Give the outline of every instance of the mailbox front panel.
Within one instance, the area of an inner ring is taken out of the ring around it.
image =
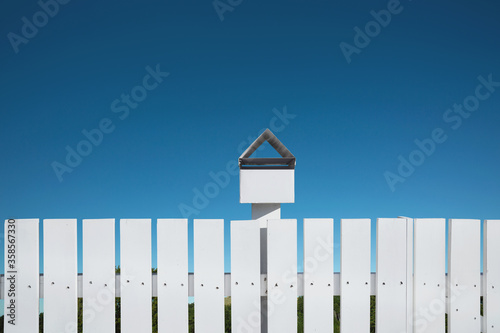
[[[240,203],[294,203],[294,169],[278,169],[274,170],[270,169],[242,169],[240,172]]]

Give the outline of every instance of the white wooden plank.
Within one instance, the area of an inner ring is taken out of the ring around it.
[[[5,297],[4,304],[4,328],[6,333],[15,333],[34,332],[38,331],[39,299],[39,219],[18,219],[16,220],[5,220],[5,270],[4,293]]]
[[[115,219],[84,219],[83,224],[83,332],[88,333],[115,332]]]
[[[304,270],[304,333],[321,332],[333,332],[334,326],[333,288],[334,266],[334,236],[333,219],[304,219],[304,262],[303,266]]]
[[[481,328],[480,307],[480,220],[452,219],[449,222],[449,263],[448,267],[449,277],[449,282],[448,299],[449,303],[448,326],[449,331],[453,333],[467,333],[480,332]]]
[[[152,332],[152,296],[151,273],[152,266],[151,253],[151,219],[120,219],[120,251],[121,273],[121,332],[125,333]]]
[[[267,238],[268,244],[268,332],[283,332],[292,333],[297,332],[297,292],[298,288],[297,277],[297,224],[296,220],[268,220]]]
[[[377,333],[397,333],[406,332],[407,328],[407,292],[406,288],[407,256],[406,257],[407,245],[406,241],[407,235],[407,228],[406,219],[378,219],[377,224],[377,271],[376,328]]]
[[[158,333],[171,332],[188,333],[188,223],[187,219],[157,219],[157,257],[158,273],[157,277],[158,281]]]
[[[423,333],[444,333],[445,331],[446,295],[445,297],[446,280],[445,276],[446,260],[446,230],[445,219],[415,219],[414,275],[414,323],[416,332]]]
[[[414,302],[413,295],[413,269],[414,261],[413,263],[414,247],[413,241],[414,239],[414,226],[413,219],[405,217],[398,217],[406,220],[406,286],[406,333],[413,333],[414,316],[413,309]]]
[[[340,273],[341,318],[340,324],[341,328],[341,332],[348,332],[366,333],[370,332],[370,296],[371,274],[370,270],[371,242],[371,219],[341,219],[341,275]]]
[[[224,332],[224,327],[225,323],[224,316],[224,221],[220,219],[209,220],[207,219],[194,219],[194,281],[195,285],[194,289],[195,301],[195,332],[200,333],[211,333]]]
[[[45,219],[43,222],[44,256],[44,332],[76,332],[77,324],[77,223],[76,219]]]
[[[261,333],[260,262],[260,228],[259,221],[253,220],[248,221],[231,221],[231,300],[232,332]]]
[[[485,279],[483,295],[484,313],[484,323],[485,333],[491,333],[500,332],[500,242],[498,241],[500,238],[500,220],[484,220],[484,245],[483,274]]]

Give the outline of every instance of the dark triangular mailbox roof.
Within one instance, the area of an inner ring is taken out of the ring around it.
[[[242,154],[239,159],[239,163],[240,169],[264,168],[271,169],[294,169],[296,161],[295,157],[280,141],[269,129],[266,129]],[[281,156],[281,158],[249,158],[266,140]]]

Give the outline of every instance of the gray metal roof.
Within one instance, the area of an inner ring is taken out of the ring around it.
[[[243,153],[240,157],[239,162],[240,169],[256,168],[277,169],[294,169],[296,162],[296,158],[272,132],[267,128]],[[266,140],[281,156],[281,158],[252,158],[250,157]]]

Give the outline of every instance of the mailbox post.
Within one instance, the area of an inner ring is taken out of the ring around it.
[[[261,274],[267,274],[267,221],[273,219],[281,219],[281,203],[294,203],[295,199],[294,192],[294,175],[296,160],[294,156],[278,139],[268,128],[243,152],[239,159],[240,177],[240,203],[250,203],[252,206],[252,220],[259,220],[260,226]],[[281,156],[280,158],[251,158],[251,156],[266,140]],[[263,296],[261,299],[261,323],[262,333],[267,333],[267,297]]]

